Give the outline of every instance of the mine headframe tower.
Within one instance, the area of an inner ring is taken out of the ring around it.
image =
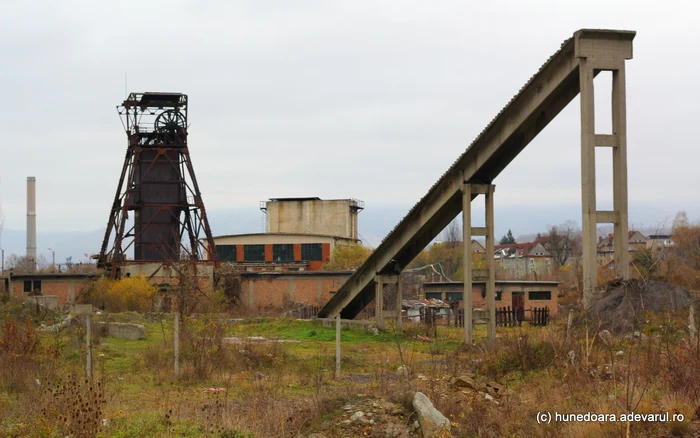
[[[192,261],[206,259],[216,261],[213,239],[202,198],[193,168],[187,142],[188,98],[186,94],[174,93],[147,92],[143,93],[131,93],[118,109],[128,138],[128,145],[125,158],[100,253],[98,265],[106,269],[113,278],[119,276],[119,267],[125,263],[173,262],[184,257]],[[133,260],[127,260],[126,254],[133,249]]]

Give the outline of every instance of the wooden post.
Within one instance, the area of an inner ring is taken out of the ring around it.
[[[340,379],[341,367],[341,316],[339,312],[336,318],[336,369],[335,376],[336,374],[336,379]]]
[[[472,238],[471,227],[471,210],[472,192],[470,184],[464,184],[462,188],[463,226],[463,262],[464,282],[463,299],[464,317],[463,321],[464,325],[464,341],[466,345],[472,345],[473,341],[472,312],[472,259],[471,242]]]
[[[570,309],[569,315],[568,318],[566,336],[566,343],[568,344],[570,340],[571,330],[573,323],[574,314],[574,310]]]
[[[86,344],[87,348],[86,361],[86,373],[88,378],[91,378],[92,361],[91,348],[91,331],[92,333],[91,326],[92,326],[91,322],[91,315],[87,313],[86,318]]]
[[[174,326],[174,373],[176,377],[179,376],[179,333],[180,319],[180,315],[176,313],[175,317]]]

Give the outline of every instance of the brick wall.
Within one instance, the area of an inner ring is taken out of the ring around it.
[[[24,280],[32,281],[32,285],[36,279],[41,281],[41,295],[50,296],[56,296],[60,305],[74,302],[75,298],[78,297],[83,288],[87,287],[92,279],[88,278],[18,278],[10,280],[10,295],[19,298],[25,297],[31,295],[28,293],[24,293]]]
[[[263,274],[257,275],[251,274],[243,274],[242,279],[241,297],[243,304],[252,309],[273,308],[280,308],[291,301],[320,306],[324,305],[340,287],[350,275],[350,273],[336,274],[331,273],[305,274]]]

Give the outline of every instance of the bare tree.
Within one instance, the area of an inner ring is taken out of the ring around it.
[[[581,232],[574,221],[567,221],[562,224],[550,227],[548,233],[545,237],[544,245],[554,258],[558,266],[560,267],[566,264],[570,257],[578,255],[582,247],[582,237]]]
[[[442,240],[447,243],[449,247],[455,246],[463,240],[462,228],[458,217],[451,222],[448,225],[442,232]]]

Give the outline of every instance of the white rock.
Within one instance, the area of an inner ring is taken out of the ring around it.
[[[442,432],[450,430],[450,423],[448,419],[434,407],[432,403],[424,393],[416,392],[413,398],[413,406],[417,414],[422,434],[424,438],[430,438],[440,436]]]

